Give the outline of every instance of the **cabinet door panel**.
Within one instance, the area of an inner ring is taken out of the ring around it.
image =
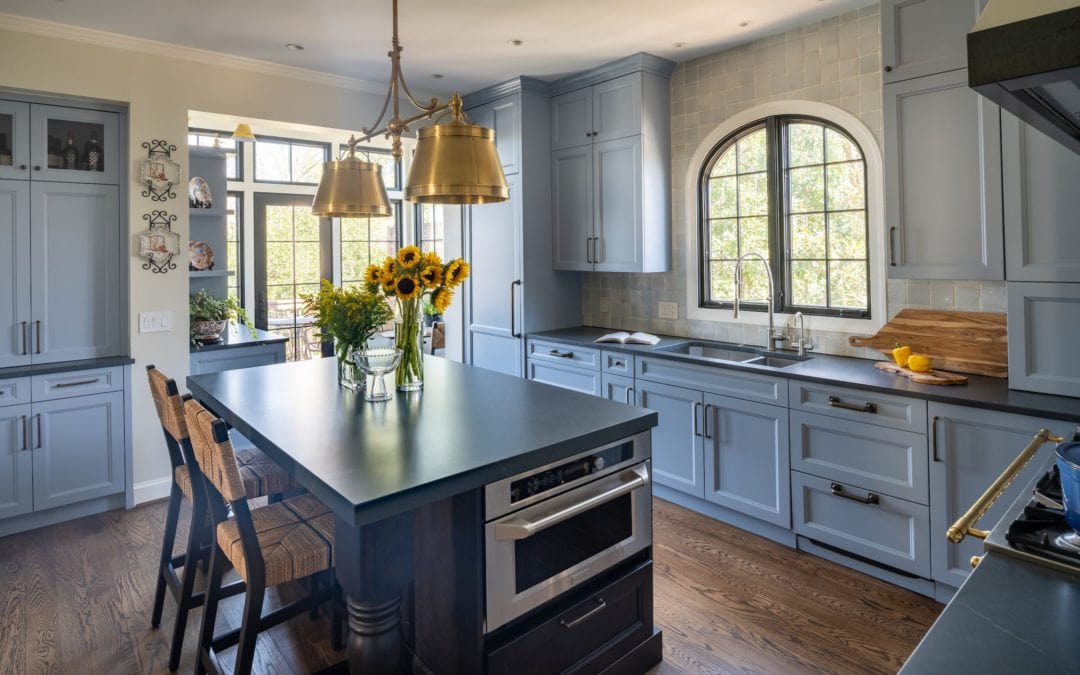
[[[84,359],[115,355],[120,352],[121,308],[119,258],[120,250],[118,188],[114,186],[40,182],[33,182],[31,188],[31,299],[34,334],[33,362],[40,363]]]
[[[26,179],[30,178],[29,104],[16,101],[0,100],[0,133],[4,138],[0,139],[0,151],[7,149],[11,153],[6,164],[0,158],[0,179]]]
[[[495,133],[496,148],[505,174],[514,174],[519,172],[519,159],[518,154],[520,145],[519,134],[519,107],[517,97],[511,96],[471,109],[467,113],[471,121],[475,124],[493,129]]]
[[[592,98],[592,89],[588,87],[565,93],[551,99],[551,150],[558,150],[591,144],[593,127]]]
[[[985,0],[885,0],[881,5],[883,66],[887,69],[883,75],[884,82],[888,83],[963,68],[967,66],[966,35],[974,27]]]
[[[592,258],[593,217],[592,190],[592,146],[588,145],[557,151],[552,154],[552,179],[554,255],[553,267],[558,270],[589,271],[593,269]]]
[[[521,208],[518,177],[510,174],[507,178],[511,195],[508,201],[471,208],[468,223],[466,258],[471,262],[471,274],[467,286],[468,301],[466,309],[467,325],[467,353],[471,364],[521,377],[524,363],[523,339],[514,335],[520,326],[522,314],[521,297],[513,283],[522,278]],[[513,318],[517,326],[510,325]]]
[[[593,218],[596,241],[594,255],[597,271],[622,272],[633,272],[642,270],[642,148],[640,135],[601,143],[594,144],[594,183]]]
[[[637,72],[592,86],[593,142],[600,142],[640,134],[642,127],[641,115],[642,107],[642,74]]]
[[[934,580],[958,587],[971,571],[970,558],[983,553],[983,542],[969,536],[959,544],[952,544],[946,537],[947,528],[969,508],[1042,427],[1048,428],[1055,434],[1067,437],[1072,433],[1073,424],[1006,413],[931,402],[929,408],[931,419],[931,459],[930,463],[932,571]],[[1021,490],[1045,465],[1053,453],[1052,444],[1046,444],[990,508],[977,527],[990,530],[1019,495]]]
[[[701,392],[684,388],[639,381],[637,385],[638,391],[638,404],[642,407],[658,412],[659,422],[652,430],[652,443],[653,479],[658,483],[697,497],[705,497],[703,454],[704,440],[701,431],[703,404]]]
[[[0,519],[29,513],[33,508],[32,478],[33,460],[29,435],[29,421],[31,412],[29,404],[0,408]]]
[[[602,396],[601,379],[600,373],[594,370],[581,369],[571,366],[551,363],[528,359],[528,379],[595,396]]]
[[[39,511],[123,491],[125,473],[123,392],[115,392],[89,396],[37,403],[33,406],[34,428],[34,509]]]
[[[891,262],[890,276],[896,278],[952,279],[1004,279],[1000,147],[1000,117],[998,107],[968,88],[966,69],[885,86],[886,174],[886,210]]]
[[[704,433],[706,442],[704,457],[707,500],[785,528],[791,527],[789,458],[788,449],[788,412],[785,408],[706,394]]]
[[[32,179],[36,180],[90,183],[118,184],[118,166],[124,159],[119,156],[119,114],[112,112],[35,104],[31,108],[31,149]],[[59,144],[61,157],[68,148],[73,147],[78,159],[72,167],[50,167],[48,159],[48,143],[51,136]],[[88,142],[93,136],[97,139],[102,157],[99,161],[100,170],[93,170],[86,162]],[[70,135],[73,143],[70,147],[67,142]]]
[[[25,181],[0,180],[0,368],[29,364],[31,359],[30,332],[31,311],[30,302],[30,234],[29,183]]]
[[[1010,282],[1006,289],[1008,305],[1009,328],[1008,332],[1009,388],[1066,396],[1080,396],[1080,361],[1077,357],[1074,337],[1080,329],[1080,287],[1074,284],[1023,282]]]
[[[1080,172],[1080,156],[1007,112],[1002,111],[1002,149],[1004,180],[1004,201],[1007,279],[1011,281],[1080,282],[1080,228],[1076,225],[1080,217],[1080,190],[1076,187]]]
[[[606,373],[602,374],[602,396],[607,399],[630,405],[635,405],[636,399],[634,388],[634,378]]]

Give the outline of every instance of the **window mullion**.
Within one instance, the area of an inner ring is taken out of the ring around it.
[[[783,262],[786,258],[785,252],[787,240],[784,224],[785,218],[785,186],[784,173],[787,162],[783,131],[784,122],[781,118],[774,116],[767,119],[767,145],[768,203],[770,238],[769,263],[774,281],[773,298],[774,306],[784,311],[787,281]]]

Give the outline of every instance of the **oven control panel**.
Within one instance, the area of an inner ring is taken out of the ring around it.
[[[634,452],[633,442],[626,442],[586,456],[577,458],[560,465],[514,480],[510,485],[510,502],[513,504],[539,495],[633,458]]]

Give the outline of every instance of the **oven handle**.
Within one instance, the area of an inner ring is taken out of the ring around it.
[[[589,496],[566,508],[543,516],[534,521],[518,516],[504,522],[495,523],[495,540],[520,540],[528,538],[539,532],[611,500],[649,484],[650,478],[647,466],[643,463],[621,474],[622,482],[617,486]]]

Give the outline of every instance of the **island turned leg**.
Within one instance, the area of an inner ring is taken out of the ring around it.
[[[387,675],[400,672],[401,664],[405,663],[401,622],[401,610],[404,593],[413,576],[413,513],[406,513],[358,528],[338,517],[335,534],[336,574],[345,594],[348,616],[347,660],[350,673],[354,675]]]

